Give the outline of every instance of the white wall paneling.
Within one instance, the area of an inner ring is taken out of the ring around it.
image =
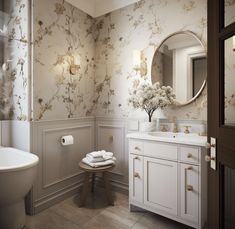
[[[96,120],[96,150],[104,150],[113,152],[116,159],[116,166],[114,170],[110,172],[110,179],[113,186],[120,189],[124,190],[128,190],[128,157],[126,139],[126,127],[127,123],[125,119],[120,118],[106,118],[98,117]]]
[[[82,178],[82,172],[78,167],[78,162],[88,153],[95,149],[94,132],[95,134],[94,118],[82,118],[78,119],[57,121],[51,121],[33,122],[33,132],[32,147],[35,154],[39,156],[40,161],[38,169],[38,174],[37,181],[34,187],[34,211],[37,212],[49,206],[55,202],[64,198],[70,194],[77,192],[79,186],[81,186]],[[74,144],[69,146],[62,146],[60,142],[61,137],[66,135],[73,135],[74,139]]]
[[[110,174],[110,180],[114,189],[124,192],[128,192],[128,153],[126,139],[126,130],[127,123],[126,119],[118,118],[105,118],[99,117],[97,118],[84,118],[67,120],[53,121],[44,121],[32,122],[32,132],[31,151],[39,156],[40,162],[38,168],[38,175],[31,196],[33,203],[29,208],[31,214],[37,213],[63,199],[78,192],[79,189],[82,185],[83,179],[82,172],[78,167],[78,162],[88,153],[96,149],[99,150],[103,149],[107,151],[112,151],[117,159],[115,168]],[[62,146],[60,142],[60,138],[65,135],[73,135],[74,139],[74,144],[70,146]],[[99,184],[101,181],[100,177],[97,178]]]

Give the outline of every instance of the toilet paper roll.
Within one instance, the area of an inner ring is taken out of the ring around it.
[[[61,137],[61,144],[64,146],[70,145],[74,144],[74,139],[72,135],[67,135],[69,136],[65,136]]]

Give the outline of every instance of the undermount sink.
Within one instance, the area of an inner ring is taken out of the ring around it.
[[[156,141],[167,142],[185,144],[190,145],[194,145],[206,147],[207,139],[207,137],[205,136],[201,136],[197,133],[190,133],[188,134],[180,132],[181,133],[165,132],[161,132],[157,131],[159,132],[141,132],[129,133],[127,136],[127,138],[133,138],[147,140]]]
[[[190,138],[201,137],[198,134],[194,133],[187,133],[189,134],[184,133],[180,133],[166,132],[150,132],[147,134],[153,136],[157,137],[170,138]]]

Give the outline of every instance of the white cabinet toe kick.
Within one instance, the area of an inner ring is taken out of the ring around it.
[[[205,148],[199,146],[185,145],[174,143],[169,143],[136,139],[129,138],[129,176],[130,198],[129,196],[130,207],[135,206],[142,208],[190,226],[196,228],[203,228],[206,222],[207,210],[207,165],[204,159],[206,152]]]

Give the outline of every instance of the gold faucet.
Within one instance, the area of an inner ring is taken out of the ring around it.
[[[189,128],[191,128],[191,126],[184,126],[185,128],[184,134],[185,132],[185,134],[189,134],[190,133]]]

